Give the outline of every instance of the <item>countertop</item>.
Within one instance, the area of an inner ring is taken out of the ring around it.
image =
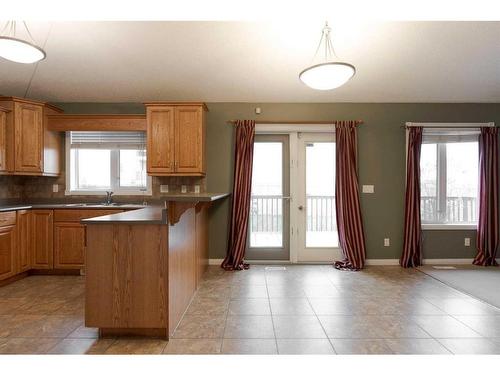
[[[167,209],[162,206],[148,206],[140,209],[108,215],[80,220],[84,224],[108,224],[115,223],[138,224],[167,224]]]
[[[134,210],[146,207],[148,207],[143,205],[137,204],[124,203],[107,205],[103,204],[95,203],[46,203],[42,204],[28,204],[6,205],[0,205],[0,212],[13,211],[29,209],[90,209],[94,210],[103,209],[129,209]]]
[[[225,198],[230,195],[227,193],[172,193],[170,194],[162,194],[161,198],[165,201],[165,205],[149,206],[141,209],[120,213],[96,217],[94,218],[84,219],[80,222],[87,224],[108,224],[112,223],[133,224],[167,224],[167,202],[210,202]]]
[[[164,194],[161,194],[161,199],[166,201],[191,202],[210,202],[218,200],[226,197],[230,195],[229,193],[168,193]]]

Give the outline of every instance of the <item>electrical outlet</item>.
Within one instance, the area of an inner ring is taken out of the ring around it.
[[[187,193],[187,186],[185,185],[181,185],[181,193]]]
[[[471,243],[470,242],[470,238],[464,238],[464,246],[469,247]]]
[[[384,245],[385,247],[389,247],[390,245],[390,239],[388,238],[384,238]]]
[[[160,192],[163,193],[168,193],[169,191],[169,186],[167,185],[160,185]]]
[[[199,194],[200,192],[200,185],[194,185],[194,193]]]
[[[55,193],[59,192],[59,185],[57,184],[53,184],[53,192]]]

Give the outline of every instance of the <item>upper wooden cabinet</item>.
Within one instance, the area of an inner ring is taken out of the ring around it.
[[[0,115],[0,173],[5,174],[58,176],[61,170],[62,134],[47,130],[47,116],[62,112],[57,108],[47,104],[13,97],[0,97],[0,106],[4,115]]]
[[[0,106],[0,173],[7,171],[7,140],[8,142],[7,133],[7,116],[8,110]]]
[[[160,176],[200,176],[205,174],[205,112],[208,108],[202,103],[154,102],[156,103],[146,103],[147,131],[147,164],[148,174]]]

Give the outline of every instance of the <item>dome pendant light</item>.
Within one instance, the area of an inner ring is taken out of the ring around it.
[[[0,57],[1,57],[14,62],[28,64],[37,62],[45,59],[46,55],[44,50],[36,45],[34,40],[24,20],[23,23],[31,42],[26,41],[22,39],[16,38],[16,21],[9,21],[2,31],[2,35],[0,35]],[[3,35],[8,28],[8,35]]]
[[[331,28],[326,23],[323,29],[321,38],[313,60],[317,55],[324,43],[324,62],[310,66],[302,71],[299,75],[300,80],[309,87],[318,90],[331,90],[341,86],[354,76],[356,70],[354,66],[348,63],[343,62],[333,61],[333,57],[337,58],[330,37]]]

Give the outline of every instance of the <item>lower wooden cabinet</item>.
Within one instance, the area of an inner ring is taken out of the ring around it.
[[[32,216],[30,210],[18,210],[17,213],[17,222],[16,226],[17,234],[16,259],[16,272],[19,273],[27,271],[31,268],[32,261],[31,246],[31,229],[32,225],[31,220]]]
[[[86,227],[81,224],[68,222],[70,223],[54,223],[54,268],[59,269],[68,269],[82,268],[84,267],[85,259],[85,241]]]
[[[16,274],[15,267],[15,258],[16,236],[15,225],[9,225],[0,227],[0,280],[3,280],[15,275]]]
[[[54,265],[53,258],[53,210],[40,210],[36,209],[31,211],[32,217],[32,253],[33,251],[32,266],[33,269],[52,269]]]

